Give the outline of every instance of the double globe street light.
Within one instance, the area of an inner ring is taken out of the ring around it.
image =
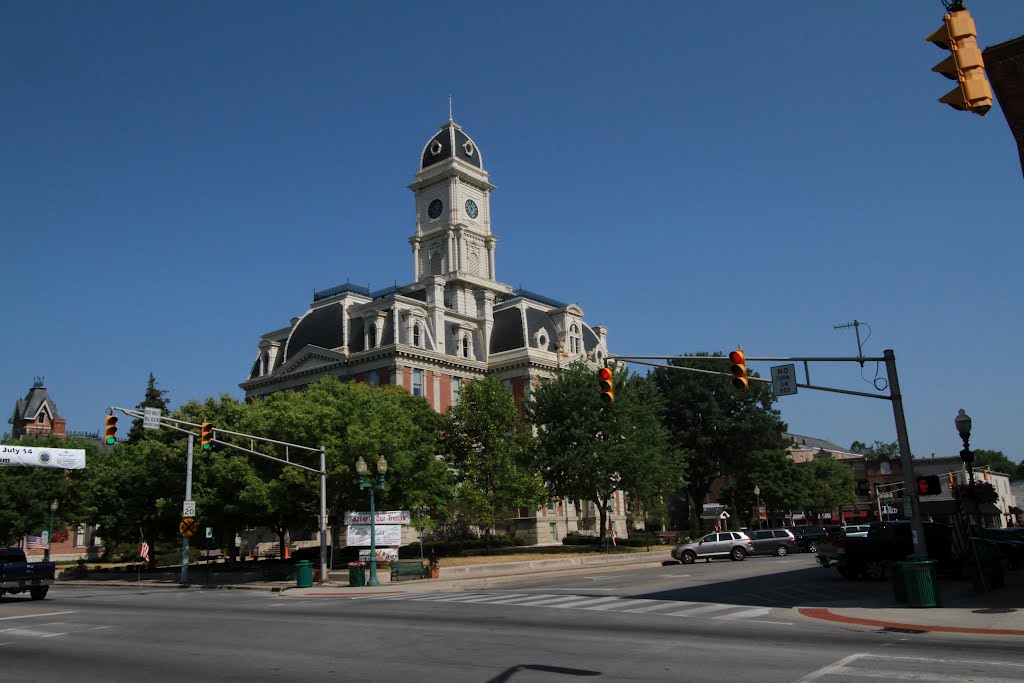
[[[359,488],[363,490],[369,489],[370,497],[370,558],[369,563],[370,567],[369,586],[378,586],[375,529],[375,508],[374,489],[385,489],[385,476],[388,465],[387,460],[382,456],[377,460],[376,467],[379,477],[379,481],[366,481],[366,475],[369,469],[366,462],[361,455],[354,466],[359,478]]]

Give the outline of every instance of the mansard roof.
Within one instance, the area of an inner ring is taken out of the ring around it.
[[[471,138],[463,132],[461,127],[450,119],[441,128],[439,132],[432,136],[425,145],[422,152],[420,170],[424,169],[451,158],[457,158],[464,162],[477,168],[483,169],[482,156],[479,149]]]

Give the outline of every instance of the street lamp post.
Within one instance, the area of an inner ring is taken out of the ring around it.
[[[960,457],[968,473],[969,487],[976,518],[978,513],[977,502],[975,495],[975,485],[973,471],[974,454],[969,448],[969,440],[971,431],[972,421],[969,415],[967,415],[964,409],[960,409],[955,419],[955,425],[962,439],[964,448],[960,452]],[[978,523],[977,518],[974,523]]]
[[[52,500],[49,504],[50,520],[47,535],[47,541],[44,556],[44,561],[50,561],[50,549],[53,541],[52,541],[54,521],[55,512],[58,507],[58,500]]]
[[[376,466],[380,481],[366,481],[368,466],[361,455],[356,463],[355,468],[359,478],[359,487],[364,490],[368,488],[370,496],[370,574],[368,582],[368,586],[378,586],[375,529],[375,506],[374,489],[385,489],[385,476],[388,465],[386,460],[382,455],[377,461]]]
[[[758,529],[762,528],[762,521],[761,517],[759,497],[760,491],[759,485],[755,485],[754,490],[755,495],[756,499],[757,515],[758,519]]]

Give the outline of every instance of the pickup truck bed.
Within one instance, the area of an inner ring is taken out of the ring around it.
[[[16,594],[25,591],[29,592],[33,600],[39,600],[44,599],[50,586],[54,583],[55,567],[54,562],[27,562],[24,552],[19,548],[0,548],[0,596],[6,593]]]

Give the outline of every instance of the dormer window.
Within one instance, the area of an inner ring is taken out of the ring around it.
[[[579,355],[582,351],[582,340],[580,334],[580,329],[577,324],[573,324],[570,326],[569,337],[569,350],[571,355]]]
[[[368,348],[373,348],[377,346],[377,327],[375,323],[370,323],[367,333],[367,344]]]
[[[421,329],[419,324],[416,322],[413,326],[412,337],[412,342],[413,346],[417,347],[421,347]]]
[[[470,338],[468,334],[465,334],[462,339],[462,355],[465,359],[470,357]]]
[[[46,418],[44,413],[40,413],[37,418],[37,423],[41,424],[45,424]]]

